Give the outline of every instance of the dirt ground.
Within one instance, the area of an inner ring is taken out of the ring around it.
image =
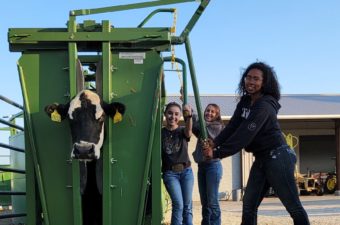
[[[340,225],[340,196],[328,195],[323,196],[300,196],[301,201],[309,216],[311,225]],[[260,207],[258,213],[258,225],[293,225],[292,220],[279,200],[275,197],[268,197],[270,198],[265,198]],[[242,201],[230,201],[220,201],[220,203],[222,214],[222,225],[239,225],[241,221],[242,207]],[[199,202],[193,202],[193,217],[194,225],[200,225],[201,217],[201,206]],[[9,219],[0,221],[0,225],[7,225],[12,224]],[[165,216],[165,221],[170,223],[171,209]],[[5,214],[10,212],[5,210],[0,212],[0,214]]]
[[[305,209],[308,213],[311,225],[340,225],[340,196],[326,195],[324,196],[301,196],[300,198]],[[258,225],[293,225],[293,222],[289,215],[278,198],[274,197],[265,198],[260,207],[258,213]],[[242,202],[228,201],[220,201],[222,216],[222,225],[239,225],[241,221],[242,206]],[[201,207],[199,202],[194,202],[193,207],[193,217],[194,225],[200,225],[201,217]],[[166,216],[166,221],[170,221],[171,213],[170,211]]]

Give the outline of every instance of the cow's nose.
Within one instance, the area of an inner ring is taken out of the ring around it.
[[[73,150],[73,154],[75,159],[95,159],[95,155],[94,152],[95,146],[93,144],[89,143],[75,143],[74,146]]]

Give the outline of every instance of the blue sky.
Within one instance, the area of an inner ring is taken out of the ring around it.
[[[340,21],[339,17],[340,1],[336,0],[315,1],[305,0],[287,0],[283,1],[263,0],[212,0],[190,35],[191,44],[199,88],[201,94],[234,94],[239,80],[241,70],[251,63],[257,60],[263,61],[273,66],[277,73],[283,94],[340,94]],[[0,93],[17,102],[22,103],[21,93],[16,65],[20,53],[9,52],[7,37],[8,28],[65,27],[68,19],[68,12],[73,9],[86,9],[140,2],[128,0],[61,0],[57,1],[35,0],[28,1],[11,1],[2,4],[2,16],[0,30],[0,62],[2,70],[2,83]],[[156,8],[102,14],[94,16],[78,17],[76,22],[81,22],[85,19],[94,19],[98,22],[104,19],[110,20],[115,27],[136,27],[147,14]],[[178,36],[198,5],[197,1],[161,7],[163,8],[176,7],[178,11],[177,20],[177,34]],[[156,16],[150,21],[149,26],[171,26],[173,18],[170,14],[161,14]],[[176,73],[168,73],[167,78],[167,90],[169,94],[177,94],[179,89],[179,80]],[[16,113],[17,109],[6,105],[0,102],[0,117]],[[184,46],[176,46],[176,56],[185,60]],[[191,87],[188,93],[193,93]]]

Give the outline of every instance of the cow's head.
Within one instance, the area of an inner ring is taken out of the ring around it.
[[[83,90],[76,95],[68,104],[52,104],[45,107],[46,113],[52,118],[58,115],[60,120],[67,118],[69,119],[72,138],[72,147],[71,157],[82,160],[86,160],[99,159],[100,155],[100,148],[102,147],[104,135],[104,124],[105,116],[108,115],[112,117],[123,115],[125,111],[125,107],[123,104],[115,102],[108,104],[101,100],[98,94],[89,90]]]

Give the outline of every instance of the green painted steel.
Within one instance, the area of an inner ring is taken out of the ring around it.
[[[200,97],[197,80],[196,77],[195,67],[194,66],[193,59],[189,37],[186,38],[185,46],[187,54],[191,76],[192,83],[195,99],[197,109],[197,113],[199,118],[199,121],[202,133],[201,135],[203,140],[207,140],[208,135],[207,134],[205,122],[203,114],[201,109],[202,109],[200,101]]]
[[[144,8],[164,5],[189,2],[197,1],[195,0],[156,0],[158,1],[153,1],[137,3],[133,4],[115,6],[93,9],[88,9],[74,10],[70,12],[70,15],[74,16],[81,15],[87,15],[94,14],[111,12],[127,10]]]
[[[105,122],[105,138],[102,151],[103,163],[103,224],[107,225],[122,224],[126,225],[161,224],[162,218],[161,155],[161,139],[162,113],[165,102],[163,63],[161,52],[170,51],[172,44],[179,44],[188,39],[188,35],[209,2],[202,1],[180,37],[172,37],[169,27],[147,28],[114,28],[106,19],[99,24],[89,19],[80,24],[76,24],[76,16],[177,3],[188,2],[194,0],[162,0],[128,5],[96,9],[71,11],[67,28],[10,28],[8,34],[11,51],[21,51],[22,55],[18,62],[18,66],[25,105],[25,122],[27,202],[27,217],[26,221],[28,225],[50,225],[69,224],[82,225],[81,198],[79,180],[79,161],[70,159],[71,139],[68,121],[52,122],[44,112],[44,107],[54,102],[66,103],[82,89],[80,78],[93,83],[105,102],[122,102],[127,108],[122,122],[114,124],[112,118],[107,118]],[[101,71],[99,79],[91,74],[84,77],[80,74],[81,65],[97,64],[97,70]],[[189,63],[192,79],[196,80],[190,50]],[[197,83],[193,82],[195,93],[198,93]],[[177,59],[184,68],[186,63]],[[93,84],[88,83],[84,86],[88,88]],[[95,55],[88,52],[101,53]],[[200,102],[195,104],[200,107]]]
[[[172,62],[174,60],[176,62],[180,63],[182,67],[183,87],[183,104],[187,104],[188,100],[187,91],[187,80],[186,65],[184,61],[182,59],[170,57],[165,57],[163,58],[164,62]]]
[[[42,211],[42,215],[45,225],[49,225],[49,217],[46,200],[45,184],[43,182],[42,174],[38,155],[37,146],[38,146],[36,141],[35,132],[33,129],[33,122],[32,115],[34,111],[33,106],[35,105],[31,105],[28,98],[28,86],[25,80],[25,76],[22,67],[18,63],[18,71],[19,71],[21,87],[23,95],[24,105],[25,110],[24,113],[24,117],[26,130],[26,134],[28,134],[24,137],[28,140],[31,153],[34,170],[36,177],[36,181],[38,188],[38,194],[39,194]]]
[[[71,160],[72,166],[72,177],[73,209],[73,225],[80,225],[83,223],[82,219],[82,215],[81,206],[80,183],[80,176],[79,171],[80,169],[78,160]],[[77,63],[78,61],[77,42],[68,42],[68,52],[69,66],[68,70],[69,80],[69,93],[70,97],[74,97],[77,93],[77,92],[82,90],[84,88],[79,86],[80,85],[77,81]],[[68,31],[73,34],[77,32],[77,25],[74,17],[70,17],[68,24]]]
[[[52,102],[58,102],[63,103],[67,101],[69,97],[64,95],[69,93],[69,89],[68,72],[62,68],[68,67],[68,53],[65,51],[55,51],[51,51],[29,52],[22,55],[18,63],[20,68],[21,80],[25,102],[25,122],[26,159],[27,207],[27,224],[33,225],[42,224],[41,220],[43,220],[43,224],[72,224],[73,211],[72,208],[72,189],[68,188],[72,183],[72,175],[70,165],[67,161],[70,157],[70,134],[67,121],[59,124],[51,122],[44,112],[44,107]]]
[[[173,8],[169,8],[171,9],[159,9],[155,10],[148,15],[137,27],[139,28],[144,26],[155,14],[162,12],[167,12],[174,13],[175,11],[175,9]]]
[[[20,192],[26,192],[26,178],[25,174],[12,173],[12,180],[11,191]],[[11,195],[12,207],[12,213],[18,214],[21,213],[26,213],[26,197],[23,195],[13,195],[12,197]],[[21,152],[11,151],[11,167],[23,170],[25,170],[25,153]],[[15,146],[20,148],[24,148],[24,134],[25,133],[21,132],[20,133],[13,135],[10,136],[9,142],[11,146]],[[12,223],[15,224],[21,224],[19,223],[25,224],[26,222],[26,217],[19,217],[17,218],[12,218]]]

